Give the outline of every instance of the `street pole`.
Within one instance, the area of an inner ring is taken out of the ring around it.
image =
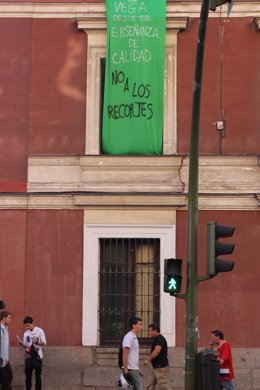
[[[197,305],[198,269],[198,241],[197,237],[198,219],[198,183],[199,161],[199,138],[200,116],[201,87],[202,83],[203,63],[205,42],[208,17],[209,12],[210,0],[202,0],[197,46],[195,70],[194,77],[193,96],[191,125],[190,148],[189,173],[188,217],[188,250],[187,273],[186,308],[186,339],[185,362],[185,390],[196,390],[196,360],[197,350],[198,328]]]

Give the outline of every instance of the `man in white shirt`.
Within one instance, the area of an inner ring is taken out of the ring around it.
[[[123,371],[126,379],[133,385],[135,390],[142,390],[141,376],[140,378],[141,373],[139,369],[139,343],[137,337],[137,333],[141,332],[142,328],[142,321],[139,317],[134,317],[129,320],[130,331],[124,336],[122,344],[123,348]]]
[[[12,315],[8,310],[3,310],[0,315],[0,364],[0,382],[2,390],[12,390],[11,384],[13,376],[11,366],[9,362],[9,338],[8,325],[12,319]]]
[[[20,344],[24,346],[26,351],[25,362],[25,374],[26,378],[25,382],[26,386],[26,390],[31,390],[32,384],[32,376],[33,368],[35,371],[35,390],[42,390],[42,383],[41,379],[42,367],[43,352],[41,347],[46,344],[46,339],[44,331],[40,328],[34,325],[32,317],[26,316],[23,322],[27,330],[24,332],[23,341],[20,341]]]

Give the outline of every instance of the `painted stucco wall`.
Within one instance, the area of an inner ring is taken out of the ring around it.
[[[158,188],[152,180],[152,191],[143,193],[140,178],[144,173],[144,164],[134,159],[128,163],[77,157],[85,154],[86,91],[88,42],[86,34],[78,29],[75,17],[26,17],[16,14],[12,17],[1,17],[0,30],[0,176],[0,266],[3,271],[0,280],[0,294],[14,314],[14,319],[10,327],[12,358],[20,376],[14,381],[17,389],[22,388],[23,370],[15,336],[23,331],[22,321],[25,314],[32,315],[46,332],[49,347],[46,347],[46,390],[56,390],[59,385],[77,390],[113,387],[117,373],[115,351],[81,347],[82,339],[83,243],[84,209],[97,209],[103,212],[125,208],[158,212],[159,206],[176,212],[177,257],[184,259],[184,276],[187,253],[187,158],[183,158],[189,151],[189,141],[193,78],[198,24],[198,17],[190,15],[186,30],[179,32],[177,38],[177,159],[152,163],[153,179],[163,172],[162,193],[154,194]],[[216,185],[217,181],[229,177],[225,170],[225,158],[202,162],[202,181],[207,180],[199,213],[199,270],[201,275],[205,273],[206,244],[206,224],[211,220],[235,226],[236,230],[232,242],[236,243],[234,254],[235,267],[232,273],[223,274],[199,285],[199,347],[207,346],[211,329],[222,328],[235,350],[236,388],[243,390],[259,389],[260,379],[259,351],[260,343],[258,335],[259,323],[258,305],[259,287],[258,239],[260,226],[257,169],[257,161],[238,161],[240,156],[259,155],[260,147],[259,123],[260,83],[260,33],[253,22],[256,15],[259,19],[258,2],[252,16],[227,18],[223,11],[221,17],[209,17],[202,93],[200,154],[215,156],[239,156],[228,163],[233,171],[250,178],[248,188],[241,179],[242,192],[237,181]],[[171,350],[171,378],[174,388],[183,389],[183,349],[185,342],[185,306],[183,301],[177,299],[177,347]],[[35,168],[39,164],[42,174],[38,182],[29,183],[34,191],[26,193],[30,168]],[[220,144],[216,123],[222,117],[225,121],[225,136]],[[110,188],[103,191],[96,177],[108,180]],[[78,3],[79,7],[88,1],[55,1],[57,5]],[[129,169],[135,183],[124,181]],[[33,161],[33,156],[43,156],[43,162]],[[72,156],[72,161],[61,161],[63,156]],[[104,196],[111,193],[116,189],[116,198]],[[192,12],[199,2],[194,2],[189,5]],[[210,180],[210,172],[217,172],[217,176]],[[52,3],[48,0],[41,0],[47,7]],[[127,186],[135,192],[123,193]],[[146,172],[152,171],[146,159]],[[24,5],[24,0],[16,0],[16,4]],[[212,200],[217,187],[218,198]],[[88,191],[88,186],[93,186],[95,192]],[[42,183],[43,193],[37,190]],[[121,169],[121,176],[114,174]],[[148,172],[142,181],[147,181]],[[93,197],[84,199],[84,194]],[[97,4],[105,1],[91,1]]]

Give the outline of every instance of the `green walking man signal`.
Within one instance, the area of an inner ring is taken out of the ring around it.
[[[165,259],[164,268],[164,292],[170,293],[172,294],[177,293],[181,291],[182,277],[182,261],[183,260],[179,259],[169,258],[171,259]]]

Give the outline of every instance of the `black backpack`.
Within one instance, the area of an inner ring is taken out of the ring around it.
[[[120,345],[118,353],[118,366],[121,370],[123,366],[123,347],[122,343],[123,339],[122,338]]]
[[[41,360],[41,359],[39,355],[38,350],[39,348],[33,344],[32,343],[30,350],[29,354],[30,354],[31,361],[36,362],[42,361]]]

